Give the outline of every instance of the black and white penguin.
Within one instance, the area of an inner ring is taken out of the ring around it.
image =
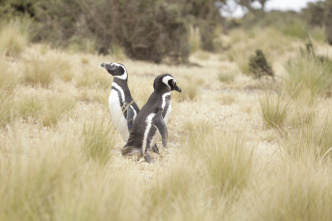
[[[112,63],[108,64],[104,63],[100,65],[105,68],[114,78],[111,90],[108,101],[111,118],[116,128],[126,143],[129,137],[129,132],[131,129],[134,121],[137,115],[140,110],[137,105],[134,101],[131,95],[130,91],[128,87],[128,74],[126,69],[124,65],[117,63]]]
[[[168,138],[168,132],[166,124],[169,118],[171,110],[171,105],[170,101],[171,97],[171,91],[175,90],[181,93],[181,89],[177,86],[177,82],[173,76],[169,74],[163,74],[156,77],[154,81],[154,91],[149,98],[147,102],[138,114],[135,120],[127,143],[122,149],[122,155],[127,156],[135,154],[141,154],[148,163],[153,162],[153,161],[148,152],[155,145],[156,139],[156,131],[158,130],[161,136],[163,146],[166,147]]]

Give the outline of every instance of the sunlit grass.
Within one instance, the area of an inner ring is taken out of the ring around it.
[[[207,176],[215,194],[221,195],[227,193],[232,193],[240,190],[246,186],[250,178],[253,164],[253,151],[245,145],[243,138],[235,135],[237,134],[228,133],[224,131],[213,131],[212,126],[207,122],[199,121],[195,123],[186,123],[185,128],[186,134],[187,134],[183,148],[186,154],[192,159],[201,160],[202,162],[202,167],[206,169]]]
[[[13,20],[7,23],[3,22],[0,26],[0,54],[4,54],[12,56],[16,56],[20,54],[27,46],[29,41],[28,33],[27,31],[28,23],[17,20]]]
[[[52,62],[45,61],[37,57],[33,58],[31,59],[33,60],[25,61],[25,63],[23,73],[24,73],[23,77],[23,81],[27,83],[35,84],[39,84],[44,87],[48,87],[51,84],[55,77],[53,70],[57,70],[57,65],[56,63],[51,61]]]
[[[100,63],[99,65],[91,66],[92,65],[87,66],[82,69],[82,74],[77,76],[76,78],[77,83],[77,87],[85,87],[103,89],[110,89],[111,87],[111,82],[113,81],[112,77],[104,68],[100,67]]]
[[[332,194],[331,189],[332,181],[330,175],[332,171],[330,166],[326,166],[310,156],[299,161],[292,161],[287,160],[283,162],[279,171],[275,171],[270,175],[261,179],[260,182],[248,196],[246,201],[244,201],[240,208],[247,208],[241,219],[252,220],[326,220],[330,220],[332,213],[330,206],[332,202]]]
[[[47,127],[54,126],[55,126],[60,119],[72,109],[74,108],[76,104],[76,100],[75,100],[71,98],[55,96],[50,96],[45,98],[43,107],[40,111],[38,115],[38,117],[41,121],[42,125]]]
[[[284,126],[285,121],[287,117],[287,112],[289,111],[288,104],[288,103],[283,100],[281,96],[272,94],[265,93],[267,94],[264,97],[260,99],[260,104],[262,116],[264,121],[265,125],[269,127],[280,128]]]
[[[89,157],[101,163],[102,164],[106,164],[110,157],[111,152],[114,148],[117,142],[115,133],[115,129],[111,126],[111,122],[106,121],[104,120],[100,120],[92,124],[84,125],[82,134],[84,142],[83,146],[83,150],[86,152]]]
[[[17,117],[17,114],[16,103],[14,99],[14,95],[11,94],[7,91],[0,89],[0,101],[2,108],[1,106],[0,119],[0,128],[5,126],[5,125],[9,123]]]
[[[20,81],[20,75],[10,68],[10,66],[8,62],[6,62],[1,56],[0,61],[0,88],[10,93],[12,92],[19,83]]]

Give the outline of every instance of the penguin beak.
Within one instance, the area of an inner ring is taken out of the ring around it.
[[[174,87],[174,91],[175,90],[181,93],[182,92],[181,88],[179,88],[175,83]]]
[[[116,69],[116,67],[114,64],[113,66],[111,62],[111,64],[103,63],[102,62],[101,67],[102,67],[106,69],[107,71],[111,71],[115,69]]]

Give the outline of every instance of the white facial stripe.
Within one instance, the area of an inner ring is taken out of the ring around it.
[[[143,139],[142,152],[143,156],[145,153],[146,147],[148,135],[149,132],[152,124],[152,120],[155,115],[153,112],[152,114],[148,115],[148,118],[147,116],[145,123],[146,121],[147,126],[146,124],[146,128],[145,130]]]
[[[118,63],[112,63],[112,65],[114,65],[118,67],[121,66],[124,70],[124,74],[123,74],[119,76],[114,76],[114,77],[122,80],[126,80],[127,78],[128,77],[126,68],[122,65]]]
[[[125,101],[125,97],[124,93],[122,89],[119,85],[114,82],[113,81],[112,86],[113,86],[118,90],[119,90],[121,98],[122,98],[122,101]]]
[[[164,93],[162,96],[162,106],[163,110],[166,104],[166,97],[172,94],[170,93],[172,92],[166,92],[168,93]]]
[[[168,83],[169,80],[173,79],[174,81],[176,80],[172,77],[170,76],[165,76],[164,78],[163,76],[162,82],[170,88],[169,84]]]

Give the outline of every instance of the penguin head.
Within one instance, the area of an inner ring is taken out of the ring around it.
[[[173,76],[169,74],[165,73],[165,74],[160,75],[155,78],[154,83],[154,89],[156,90],[160,90],[171,91],[175,90],[179,92],[183,91],[177,86],[177,82]]]
[[[108,64],[106,63],[102,63],[101,66],[105,68],[111,75],[117,78],[119,78],[123,80],[127,80],[127,72],[125,66],[119,63],[112,63]]]

